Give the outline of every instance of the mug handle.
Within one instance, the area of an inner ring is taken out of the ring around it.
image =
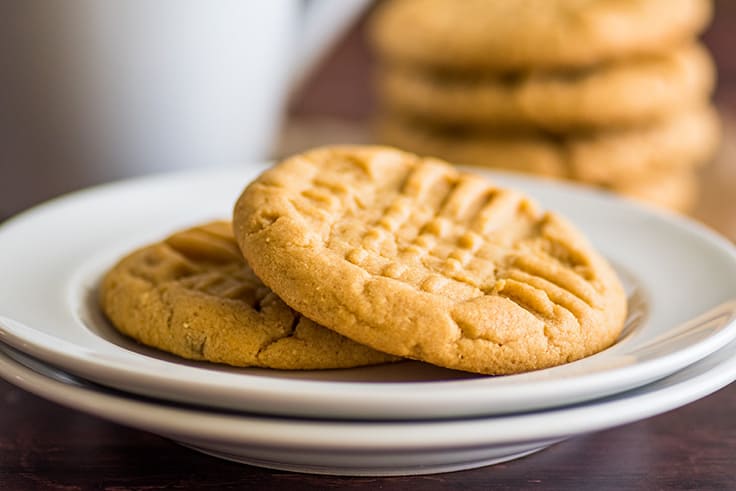
[[[295,49],[296,54],[293,63],[293,69],[290,82],[290,93],[293,93],[316,67],[328,50],[351,25],[354,20],[369,4],[371,0],[302,0],[303,7],[302,12],[301,31],[296,41],[298,45]]]

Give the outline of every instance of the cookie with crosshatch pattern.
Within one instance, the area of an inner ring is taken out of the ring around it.
[[[245,189],[235,206],[233,222],[235,236],[247,260],[259,278],[295,310],[356,341],[385,352],[450,368],[488,374],[509,374],[558,365],[598,352],[614,343],[622,328],[626,310],[625,294],[615,273],[575,227],[554,212],[541,212],[534,202],[519,192],[499,187],[476,175],[465,173],[439,160],[421,157],[386,147],[343,146],[316,149],[288,159],[263,173]]]
[[[358,344],[309,320],[291,309],[259,280],[245,262],[232,235],[230,222],[220,221],[205,224],[178,232],[160,242],[139,249],[124,258],[106,274],[101,285],[100,302],[103,310],[118,330],[142,343],[188,359],[209,361],[237,366],[252,366],[285,369],[314,369],[343,368],[394,361],[396,358]]]

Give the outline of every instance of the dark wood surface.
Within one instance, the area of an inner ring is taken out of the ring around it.
[[[474,470],[418,477],[356,478],[305,475],[246,466],[203,455],[156,436],[126,428],[53,404],[2,382],[0,389],[0,489],[7,490],[172,489],[381,489],[385,490],[406,489],[448,490],[463,489],[643,489],[736,489],[736,384],[707,398],[672,412],[622,427],[572,439],[520,460]]]
[[[185,448],[157,436],[127,428],[48,402],[4,382],[0,382],[0,490],[173,489],[445,489],[736,489],[736,384],[680,409],[633,424],[568,440],[537,454],[512,462],[469,471],[420,477],[354,478],[315,476],[268,470],[222,461]],[[315,74],[294,101],[280,148],[295,148],[316,140],[363,138],[365,123],[371,112],[370,63],[359,29],[354,30]],[[733,126],[728,121],[736,119],[736,2],[718,1],[718,16],[705,38],[719,64],[720,84],[715,98],[727,124],[724,150],[716,163],[703,173],[705,192],[697,217],[731,238],[736,238],[736,151],[732,142]],[[17,211],[30,203],[19,199],[9,203],[6,210]],[[75,184],[60,182],[55,190],[64,190]],[[0,157],[8,163],[7,149],[0,149]],[[314,135],[304,128],[323,128]]]

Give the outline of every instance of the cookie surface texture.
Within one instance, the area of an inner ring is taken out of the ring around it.
[[[708,0],[395,0],[385,2],[374,15],[371,29],[373,42],[381,57],[401,64],[440,67],[456,70],[486,69],[496,71],[509,71],[589,66],[608,60],[626,58],[642,54],[664,52],[701,31],[710,19],[712,6]]]
[[[627,303],[617,276],[575,228],[559,215],[539,211],[536,205],[522,194],[495,186],[479,176],[463,173],[439,160],[422,158],[387,147],[326,147],[295,156],[265,172],[246,188],[236,204],[233,222],[235,234],[248,261],[259,277],[295,309],[354,340],[383,351],[454,369],[490,374],[508,374],[549,367],[589,355],[612,345],[621,331]]]
[[[163,241],[137,250],[124,258],[106,274],[101,285],[100,298],[102,309],[118,330],[142,343],[188,359],[209,361],[237,366],[252,366],[285,369],[320,369],[349,367],[387,362],[396,359],[358,344],[309,320],[291,309],[258,279],[244,261],[232,235],[230,222],[214,222],[176,233]]]
[[[606,64],[590,69],[546,73],[535,71],[512,78],[483,73],[451,75],[407,67],[387,65],[378,75],[378,86],[388,110],[431,121],[441,125],[456,124],[498,127],[532,127],[553,131],[569,131],[578,128],[603,128],[643,124],[662,119],[706,100],[713,88],[715,76],[712,61],[703,47],[697,44],[688,44],[665,54],[638,58]]]

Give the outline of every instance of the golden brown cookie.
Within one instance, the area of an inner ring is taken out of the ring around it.
[[[567,177],[570,173],[568,166],[559,149],[558,141],[541,133],[511,133],[489,129],[485,131],[468,131],[461,129],[447,130],[433,127],[416,121],[408,120],[393,114],[384,114],[378,118],[375,125],[376,137],[379,143],[393,146],[423,155],[431,155],[460,165],[470,165],[529,173],[560,178]]]
[[[699,33],[710,20],[712,6],[707,0],[393,0],[384,2],[374,15],[371,30],[374,45],[383,58],[399,64],[439,67],[457,70],[485,69],[500,72],[591,66],[607,60],[627,58],[639,55],[664,52]]]
[[[654,173],[696,168],[709,160],[718,144],[719,134],[719,121],[712,107],[698,107],[678,114],[666,120],[645,126],[575,133],[564,136],[555,136],[542,133],[507,133],[495,131],[442,130],[390,115],[380,119],[376,127],[380,142],[425,155],[435,155],[453,162],[567,178],[605,185],[646,176]]]
[[[555,213],[540,211],[536,204],[522,194],[496,186],[477,175],[463,173],[439,160],[422,158],[388,147],[324,147],[291,158],[268,170],[247,187],[235,206],[233,225],[238,242],[254,272],[293,308],[354,340],[380,350],[450,368],[489,374],[506,374],[554,366],[598,352],[617,340],[626,312],[626,298],[615,273],[574,226]]]
[[[658,173],[633,181],[616,183],[610,186],[613,191],[631,198],[682,213],[689,213],[694,209],[699,195],[699,182],[697,177],[693,172],[681,171],[680,172]]]
[[[457,125],[503,127],[535,127],[557,132],[585,128],[596,128],[635,125],[660,120],[707,100],[714,83],[714,67],[709,55],[701,45],[690,43],[665,54],[639,57],[574,71],[554,72],[531,71],[513,78],[481,73],[455,75],[403,66],[387,65],[378,75],[378,85],[382,100],[389,111],[444,125]]]
[[[616,132],[599,132],[580,139],[571,139],[566,148],[572,174],[574,178],[588,182],[604,184],[616,184],[623,181],[641,180],[653,174],[692,172],[697,168],[708,162],[713,156],[720,140],[720,123],[716,110],[709,106],[702,106],[682,113],[656,124],[641,128],[633,128]]]
[[[162,242],[139,249],[123,259],[106,274],[101,285],[100,302],[104,312],[120,331],[144,344],[193,360],[203,360],[237,366],[252,366],[285,369],[321,369],[350,367],[387,362],[397,359],[358,344],[309,320],[291,309],[258,279],[244,261],[232,235],[230,222],[214,222],[176,233]]]

